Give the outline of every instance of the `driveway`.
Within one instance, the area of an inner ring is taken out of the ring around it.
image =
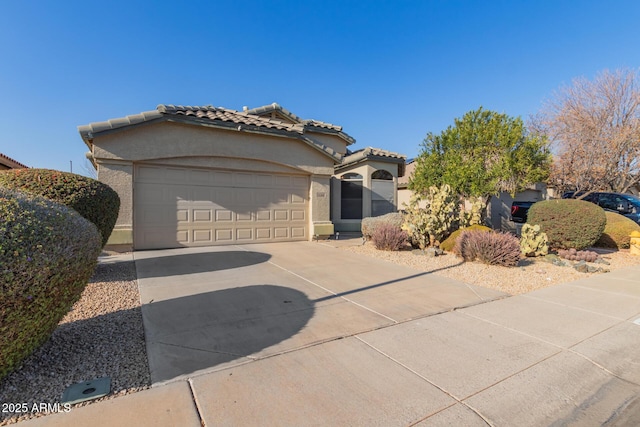
[[[297,242],[287,243],[138,252],[135,255],[152,381],[157,384],[219,370],[376,330],[412,320],[507,296],[494,290],[462,284],[453,280],[337,249],[321,243]]]
[[[166,426],[308,425],[365,426],[623,426],[640,425],[640,277],[640,267],[631,267],[509,298],[490,290],[471,287],[433,274],[416,271],[337,249],[322,243],[293,243],[160,251],[135,253],[154,388],[25,422],[24,426],[110,425]]]

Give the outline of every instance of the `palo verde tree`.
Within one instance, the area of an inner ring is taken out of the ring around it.
[[[583,78],[574,79],[571,86],[561,88],[545,105],[538,115],[532,118],[531,124],[538,132],[546,135],[551,143],[555,154],[551,178],[551,182],[561,190],[595,191],[599,190],[606,191],[627,192],[629,188],[640,183],[640,71],[622,69],[611,72],[606,70],[596,76],[594,80]]]
[[[416,167],[409,185],[410,189],[421,194],[426,194],[431,186],[440,186],[447,183],[457,194],[470,199],[480,199],[486,204],[491,196],[504,191],[514,194],[531,184],[546,180],[549,176],[551,157],[545,137],[527,132],[522,120],[481,108],[468,112],[461,118],[456,118],[454,124],[438,135],[429,132],[423,142],[421,152],[416,160]]]

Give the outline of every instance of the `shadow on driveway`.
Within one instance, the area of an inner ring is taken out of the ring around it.
[[[271,258],[271,255],[262,252],[242,251],[215,251],[217,252],[188,253],[136,259],[136,266],[138,273],[138,278],[164,277],[198,273],[211,272],[223,270],[239,268],[266,262]]]
[[[303,292],[286,287],[266,284],[226,289],[145,304],[142,308],[145,325],[152,382],[158,383],[245,357],[292,337],[304,328],[315,312],[314,305]]]

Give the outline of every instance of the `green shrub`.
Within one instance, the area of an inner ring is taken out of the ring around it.
[[[105,245],[115,225],[119,212],[120,200],[118,194],[109,186],[94,179],[70,173],[44,169],[15,169],[0,172],[0,186],[16,190],[33,195],[41,196],[72,208],[85,218],[95,224],[102,236],[102,246]]]
[[[373,217],[368,217],[364,218],[361,222],[361,230],[363,237],[370,240],[378,227],[383,224],[391,224],[399,229],[402,225],[403,221],[403,217],[401,213],[397,212],[393,212],[381,216]]]
[[[94,270],[101,247],[100,235],[96,227],[73,210],[62,205],[37,196],[30,196],[0,187],[0,294],[2,298],[0,304],[0,379],[13,370],[30,354],[48,338],[61,319],[78,299]]]
[[[516,266],[520,259],[521,250],[518,238],[508,233],[496,232],[485,232],[477,230],[464,230],[460,233],[453,251],[465,261],[473,261],[477,260],[489,265]]]
[[[408,236],[400,227],[389,223],[383,223],[378,225],[372,235],[372,240],[377,250],[395,251],[402,248],[407,240]]]
[[[606,217],[603,209],[593,203],[581,200],[571,199],[562,199],[558,200],[550,200],[538,202],[532,205],[528,212],[527,224],[538,225],[548,238],[549,247],[553,249],[565,249],[574,248],[578,250],[592,246],[600,237],[605,227]]]
[[[459,229],[455,231],[446,239],[440,244],[440,248],[446,251],[451,252],[456,244],[456,241],[461,232],[465,230],[473,230],[487,232],[491,231],[491,228],[481,225],[475,224],[468,227]]]
[[[630,249],[630,234],[634,231],[640,231],[640,226],[630,219],[622,215],[611,212],[605,212],[606,218],[606,223],[604,231],[600,238],[595,244],[595,246],[599,247],[621,249]]]

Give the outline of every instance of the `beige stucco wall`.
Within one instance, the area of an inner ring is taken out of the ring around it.
[[[346,146],[347,142],[343,139],[334,135],[316,132],[306,132],[305,135],[311,139],[317,141],[326,146],[331,148],[337,152],[343,155],[346,153]]]
[[[255,133],[167,122],[136,126],[125,130],[102,135],[94,139],[94,159],[125,159],[135,162],[171,158],[208,156],[213,157],[225,157],[239,159],[250,159],[289,166],[310,174],[329,175],[333,173],[333,159],[297,139],[273,136]]]
[[[146,163],[190,167],[221,168],[225,169],[304,174],[310,176],[310,231],[315,224],[330,225],[330,177],[334,169],[335,161],[325,154],[296,139],[208,127],[163,122],[138,126],[119,131],[96,136],[93,142],[93,156],[98,165],[98,179],[113,187],[121,197],[120,214],[110,244],[133,244],[133,163]],[[336,151],[344,152],[346,142],[337,137],[329,136]]]
[[[396,163],[390,163],[366,160],[364,161],[342,169],[337,173],[332,181],[331,189],[332,207],[332,220],[336,227],[336,231],[360,231],[361,220],[345,219],[341,218],[341,182],[340,177],[348,173],[355,173],[363,176],[363,207],[362,214],[363,218],[370,217],[371,213],[372,199],[371,195],[372,181],[371,175],[378,170],[384,170],[389,172],[393,177],[395,190],[394,204],[398,206],[397,182],[398,166]]]
[[[108,162],[98,161],[97,178],[108,185],[116,191],[120,198],[120,206],[119,215],[116,224],[107,244],[120,245],[133,245],[133,164],[129,162],[115,161]]]

